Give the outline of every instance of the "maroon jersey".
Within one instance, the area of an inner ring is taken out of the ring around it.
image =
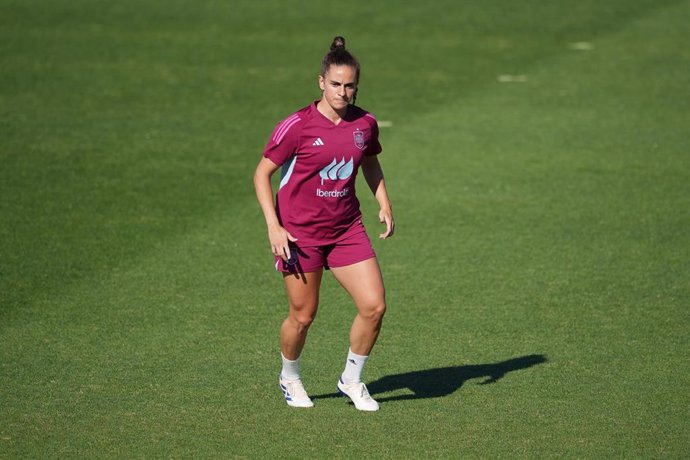
[[[346,116],[336,125],[317,110],[315,102],[288,117],[277,125],[262,155],[282,167],[280,185],[276,199],[276,209],[281,225],[297,238],[300,245],[323,245],[335,242],[362,217],[355,193],[355,180],[363,156],[381,153],[378,137],[378,126],[374,116],[355,106],[350,106]]]

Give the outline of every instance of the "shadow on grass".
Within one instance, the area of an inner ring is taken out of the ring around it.
[[[378,402],[442,397],[447,396],[455,392],[467,381],[472,379],[483,378],[478,384],[483,385],[495,383],[508,373],[528,368],[547,361],[546,356],[539,354],[528,355],[490,364],[469,365],[455,366],[416,371],[386,376],[367,384],[370,394],[377,395],[402,390],[409,390],[413,394],[407,394],[376,398]],[[315,395],[312,399],[322,399],[340,397],[339,392],[320,395]]]

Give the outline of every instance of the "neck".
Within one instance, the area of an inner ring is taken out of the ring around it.
[[[346,116],[348,108],[347,107],[341,110],[335,110],[322,98],[317,104],[317,110],[327,118],[335,124],[337,124]]]

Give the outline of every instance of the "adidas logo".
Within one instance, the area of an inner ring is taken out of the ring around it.
[[[313,146],[322,146],[325,144],[319,136],[314,142],[312,145]]]

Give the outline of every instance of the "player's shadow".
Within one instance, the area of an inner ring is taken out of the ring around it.
[[[367,384],[370,394],[377,395],[404,390],[409,391],[404,394],[394,395],[387,397],[375,397],[378,402],[442,397],[450,395],[462,387],[466,381],[479,378],[484,379],[477,384],[483,385],[495,383],[508,373],[529,368],[547,361],[546,356],[539,354],[535,354],[514,358],[491,364],[468,365],[445,367],[404,373],[386,376]],[[312,399],[330,398],[339,396],[338,392],[316,396]]]

